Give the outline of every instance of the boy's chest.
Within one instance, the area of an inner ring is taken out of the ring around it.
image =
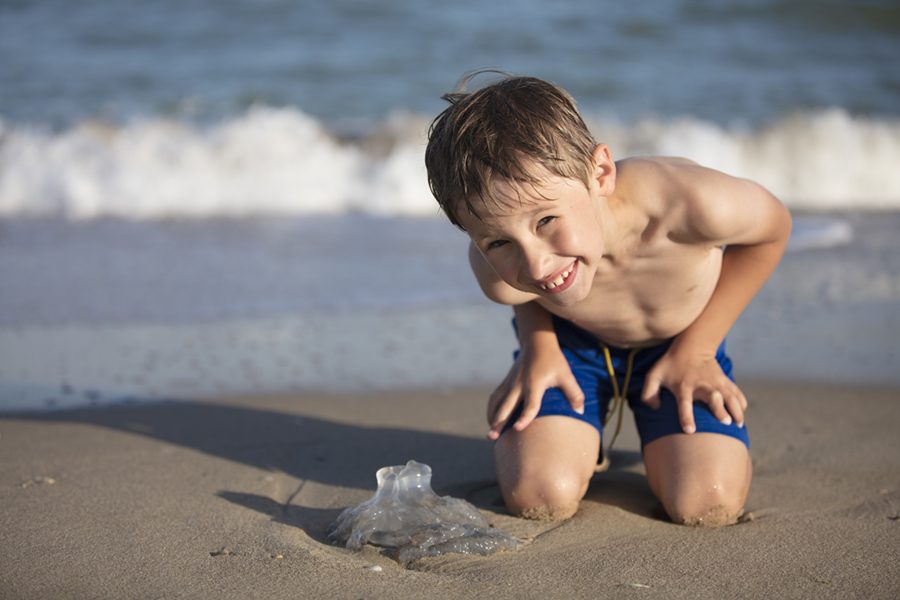
[[[722,263],[722,250],[718,248],[704,248],[666,244],[661,247],[635,256],[619,263],[602,265],[596,272],[590,294],[586,299],[571,307],[548,307],[552,312],[575,323],[608,343],[618,346],[631,346],[653,344],[677,335],[695,321],[708,302],[717,283]]]

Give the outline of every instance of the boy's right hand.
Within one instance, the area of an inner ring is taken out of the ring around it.
[[[533,421],[539,411],[544,393],[547,389],[554,387],[560,388],[570,403],[574,411],[580,414],[584,413],[584,395],[577,382],[566,359],[558,345],[544,344],[536,344],[532,346],[523,347],[517,359],[504,379],[490,396],[487,411],[487,418],[490,428],[488,439],[497,440],[517,405],[523,403],[522,413],[512,427],[517,431],[522,431]]]

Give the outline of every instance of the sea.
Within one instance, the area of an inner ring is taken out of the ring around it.
[[[597,140],[609,143],[614,156],[674,154],[762,183],[781,198],[795,215],[795,231],[782,266],[735,326],[729,340],[738,378],[832,381],[852,385],[900,385],[900,67],[900,5],[894,0],[649,0],[637,3],[591,1],[277,0],[0,0],[0,412],[260,393],[421,389],[424,394],[468,385],[491,386],[506,374],[515,345],[508,308],[484,300],[466,265],[466,236],[449,225],[429,193],[422,159],[428,125],[464,73],[483,68],[546,78],[570,90]]]

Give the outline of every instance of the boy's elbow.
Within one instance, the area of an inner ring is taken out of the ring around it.
[[[473,243],[469,245],[469,260],[472,271],[484,295],[490,300],[496,303],[506,305],[516,305],[526,303],[534,299],[536,295],[527,293],[517,289],[508,284],[499,277],[487,263]]]
[[[782,203],[781,203],[783,215],[782,217],[785,234],[786,237],[789,238],[792,232],[793,228],[793,218],[788,208]]]
[[[763,242],[783,247],[787,245],[793,226],[793,221],[790,211],[782,201],[760,184],[746,180],[754,188],[761,199],[760,206],[765,208],[757,214],[761,215],[758,221],[761,225]]]
[[[793,227],[793,219],[789,210],[783,202],[772,196],[773,199],[776,204],[776,231],[777,241],[781,246],[786,246],[790,238]]]

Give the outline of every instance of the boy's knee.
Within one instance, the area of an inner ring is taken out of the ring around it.
[[[572,473],[539,473],[523,473],[518,480],[503,488],[503,494],[506,505],[510,512],[524,518],[542,520],[564,520],[573,516],[576,512],[581,499],[587,491],[589,480]]]
[[[690,526],[707,527],[719,527],[735,523],[742,514],[746,494],[745,490],[729,489],[722,483],[715,483],[701,491],[686,489],[676,490],[666,498],[662,498],[663,505],[667,513],[673,522]]]
[[[694,526],[717,527],[735,523],[741,515],[752,477],[752,465],[745,445],[736,439],[721,435],[700,433],[693,436],[681,435],[665,436],[646,445],[644,453],[650,487],[673,522]]]

